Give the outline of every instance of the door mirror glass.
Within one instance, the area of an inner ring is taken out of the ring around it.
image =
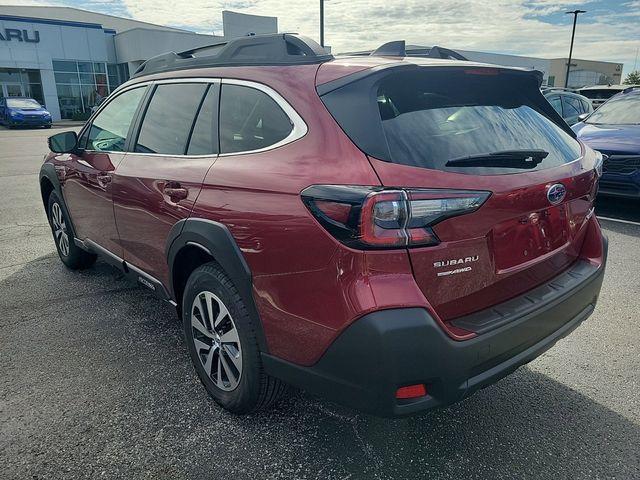
[[[62,132],[52,136],[48,140],[48,144],[51,151],[57,153],[69,153],[75,151],[77,146],[78,140],[76,132],[72,131]]]
[[[582,122],[582,121],[586,120],[586,118],[591,114],[587,113],[583,113],[578,116],[578,121]]]

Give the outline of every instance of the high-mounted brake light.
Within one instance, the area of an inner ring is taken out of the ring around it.
[[[465,68],[464,73],[470,75],[496,76],[500,74],[500,69],[492,68],[477,68],[475,69],[466,69]]]
[[[302,192],[302,198],[305,204],[323,226],[340,241],[355,248],[394,248],[438,245],[439,240],[431,227],[448,218],[473,212],[481,206],[489,196],[491,192],[479,191],[434,189],[414,190],[395,189],[387,190],[380,187],[338,186],[311,186]]]

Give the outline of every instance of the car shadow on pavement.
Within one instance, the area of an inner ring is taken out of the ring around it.
[[[574,390],[527,367],[458,404],[416,417],[392,420],[359,414],[301,393],[294,394],[269,411],[242,417],[223,412],[207,395],[193,371],[174,309],[122,277],[116,270],[99,261],[94,268],[80,272],[67,271],[53,254],[32,261],[0,282],[3,315],[0,319],[0,448],[5,478],[187,478],[282,479],[555,478],[638,478],[640,426]]]

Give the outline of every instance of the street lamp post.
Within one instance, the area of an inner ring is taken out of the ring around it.
[[[320,44],[323,48],[324,46],[324,0],[320,0]]]
[[[577,10],[566,12],[566,14],[572,14],[574,15],[572,32],[570,49],[566,72],[565,83],[565,88],[567,88],[568,84],[570,68],[571,64],[575,33],[577,20],[578,15],[582,13],[586,13],[586,11],[577,9]]]

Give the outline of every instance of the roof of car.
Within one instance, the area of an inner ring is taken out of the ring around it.
[[[619,84],[615,85],[596,85],[585,87],[579,88],[578,91],[600,90],[617,90],[621,91],[626,89],[630,87],[632,87],[632,85],[626,85]]]
[[[533,71],[528,69],[471,62],[456,52],[442,47],[432,47],[424,54],[417,54],[405,49],[405,41],[388,42],[375,50],[369,55],[349,55],[334,57],[312,39],[295,34],[285,33],[242,37],[177,53],[170,52],[153,57],[142,64],[133,75],[132,79],[170,72],[220,67],[240,67],[322,65],[323,75],[319,75],[318,84],[323,78],[327,81],[362,70],[408,64],[419,66],[462,66],[470,68],[496,68],[521,71]]]

